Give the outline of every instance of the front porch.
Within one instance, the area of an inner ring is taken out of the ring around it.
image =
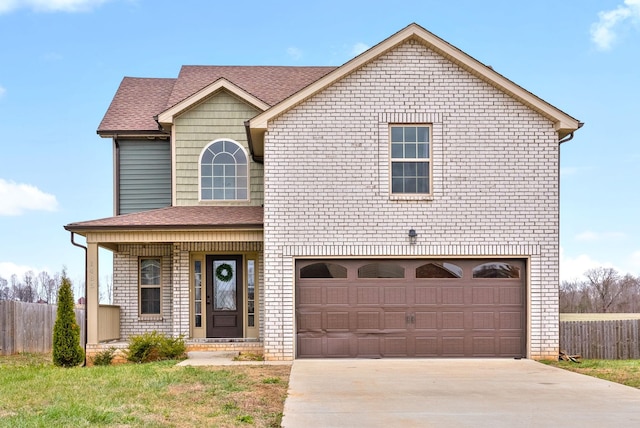
[[[222,350],[232,348],[236,350],[260,350],[264,329],[262,309],[264,302],[263,283],[263,244],[262,207],[247,206],[229,207],[206,206],[172,207],[78,223],[70,224],[64,227],[73,234],[78,234],[86,237],[86,300],[87,320],[86,341],[89,355],[124,341],[130,337],[153,331],[172,337],[184,337],[191,349]],[[109,307],[99,305],[99,248],[113,252],[113,304]]]

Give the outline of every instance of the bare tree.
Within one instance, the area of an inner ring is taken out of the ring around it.
[[[622,305],[622,297],[631,284],[627,281],[623,281],[616,269],[610,268],[599,267],[588,270],[585,274],[590,291],[592,295],[595,312],[615,312],[618,307]]]
[[[592,302],[590,297],[588,288],[584,282],[576,281],[563,281],[560,287],[559,296],[559,307],[561,313],[586,313],[592,311]]]
[[[99,286],[100,290],[100,302],[104,304],[113,304],[113,284],[112,275],[106,274],[104,277],[104,282],[101,282]]]
[[[52,278],[48,271],[43,271],[38,274],[39,290],[38,294],[40,299],[45,301],[50,304],[54,304],[56,300],[57,292],[60,285],[60,274],[56,272]]]
[[[23,277],[22,290],[23,288],[23,302],[35,302],[38,300],[37,285],[37,279],[34,274],[34,272],[30,270],[25,273]]]
[[[8,286],[8,281],[0,276],[0,301],[6,300],[10,300],[10,290]]]

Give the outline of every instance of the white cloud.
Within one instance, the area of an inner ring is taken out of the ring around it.
[[[11,12],[21,8],[27,8],[35,12],[83,12],[91,10],[111,0],[0,0],[0,14]]]
[[[303,53],[299,48],[293,47],[289,47],[287,50],[287,54],[296,60],[300,59],[303,55]]]
[[[357,42],[352,48],[351,51],[352,55],[356,56],[359,55],[364,52],[370,48],[369,46],[361,42]]]
[[[626,234],[619,232],[602,232],[600,233],[587,230],[575,236],[576,240],[581,241],[601,241],[608,240],[606,241],[614,240],[618,240],[626,238]]]
[[[0,205],[0,216],[12,216],[19,215],[28,210],[54,211],[58,208],[58,203],[55,196],[44,192],[40,190],[36,187],[28,184],[17,183],[0,179],[0,201],[3,201]]]
[[[560,281],[567,281],[580,280],[584,279],[584,273],[590,269],[600,267],[611,267],[619,270],[610,263],[606,262],[605,263],[592,259],[588,254],[581,254],[573,258],[565,256],[562,247],[560,250]]]
[[[604,51],[611,49],[618,36],[618,31],[620,31],[620,26],[629,22],[637,24],[640,20],[640,0],[624,0],[624,5],[619,5],[616,9],[598,12],[599,21],[591,25],[591,40],[595,43],[597,48]]]
[[[0,98],[2,98],[6,92],[6,89],[2,86],[0,86]]]
[[[10,281],[11,276],[14,274],[21,280],[26,272],[31,271],[37,274],[39,272],[47,269],[38,269],[30,266],[22,265],[18,265],[14,263],[10,262],[0,262],[0,276],[8,281]]]

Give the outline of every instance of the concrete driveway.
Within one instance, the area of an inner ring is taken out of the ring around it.
[[[530,360],[488,359],[384,359],[377,360],[352,359],[295,360],[292,369],[288,396],[285,403],[282,426],[286,428],[331,427],[560,427],[640,427],[640,390],[547,366]]]

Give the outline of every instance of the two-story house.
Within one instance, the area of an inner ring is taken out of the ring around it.
[[[114,304],[119,307],[117,339],[154,330],[174,336],[183,335],[191,348],[261,350],[269,361],[311,357],[558,357],[559,219],[559,144],[571,138],[582,123],[414,23],[339,67],[184,66],[176,79],[124,78],[99,128],[98,135],[114,140],[115,216],[70,224],[65,229],[86,237],[88,250],[88,353],[100,350],[100,323],[98,300],[98,247],[114,251]]]

